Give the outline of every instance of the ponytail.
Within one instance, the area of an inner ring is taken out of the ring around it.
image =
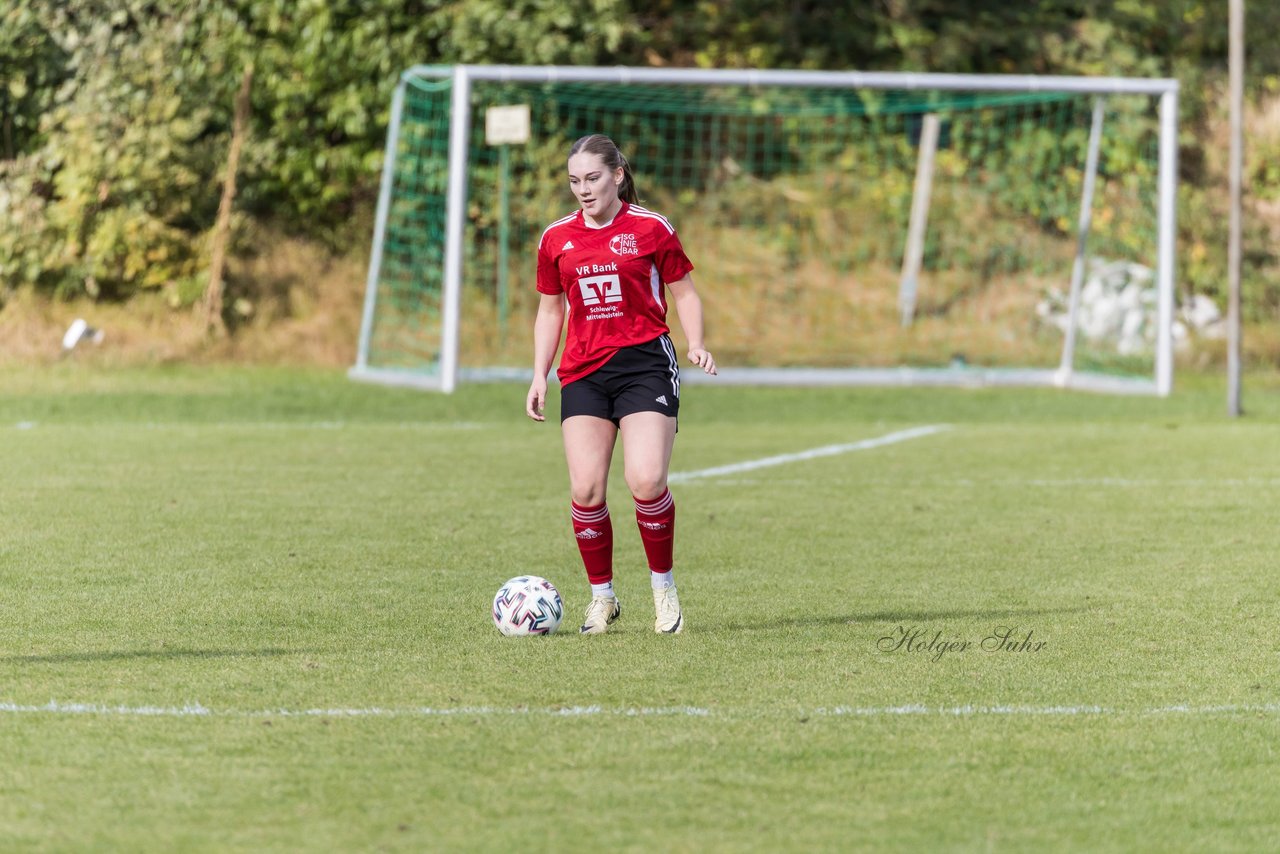
[[[624,201],[631,205],[638,205],[638,193],[635,184],[634,177],[629,162],[619,151],[619,156],[622,161],[623,179],[619,186],[619,197]]]

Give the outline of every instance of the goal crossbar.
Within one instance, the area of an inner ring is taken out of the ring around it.
[[[563,82],[687,85],[778,86],[825,88],[1008,92],[1068,92],[1080,94],[1128,94],[1156,96],[1180,91],[1179,80],[1171,78],[1141,78],[1025,75],[793,70],[661,68],[605,66],[417,65],[404,72],[401,78],[445,78],[461,74],[474,81],[550,83]]]

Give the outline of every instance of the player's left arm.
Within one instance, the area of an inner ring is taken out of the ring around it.
[[[688,343],[688,357],[691,362],[701,367],[705,373],[713,375],[717,373],[716,365],[711,353],[705,347],[703,337],[703,316],[701,300],[695,288],[690,274],[686,274],[680,279],[667,285],[683,331]]]

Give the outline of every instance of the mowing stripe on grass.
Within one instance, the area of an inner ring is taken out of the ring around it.
[[[727,465],[685,472],[677,472],[669,475],[668,482],[675,483],[734,474],[801,461],[876,448],[938,433],[950,429],[950,425],[941,424],[912,428],[873,438],[850,443],[823,446],[799,452],[774,456]]]
[[[114,427],[127,427],[143,430],[165,430],[198,428],[242,430],[247,428],[267,430],[340,430],[356,428],[370,428],[404,430],[448,431],[455,430],[469,431],[505,427],[497,422],[454,421],[450,422],[418,421],[265,421],[233,421],[109,422]],[[98,428],[104,423],[88,424],[77,422],[55,422],[44,425],[49,427]],[[43,425],[34,421],[22,421],[12,425],[19,430],[32,430]]]
[[[1130,709],[1093,705],[992,705],[934,706],[911,704],[894,706],[740,709],[712,709],[697,707],[606,707],[597,705],[562,707],[516,707],[504,708],[484,706],[443,707],[361,708],[322,707],[303,709],[280,708],[251,710],[213,709],[198,703],[175,706],[134,706],[50,701],[44,705],[0,703],[0,713],[78,715],[129,717],[212,717],[245,718],[293,717],[304,718],[398,718],[473,717],[646,717],[659,716],[738,720],[773,718],[845,717],[864,718],[903,717],[1065,717],[1156,716],[1197,716],[1243,714],[1280,715],[1280,703],[1201,705],[1182,704]]]

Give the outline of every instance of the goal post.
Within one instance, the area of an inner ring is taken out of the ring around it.
[[[594,131],[612,135],[633,164],[643,201],[674,221],[696,265],[695,279],[707,303],[707,327],[722,367],[718,382],[826,384],[1044,385],[1167,396],[1173,381],[1178,82],[1158,79],[848,72],[458,65],[414,67],[402,74],[393,96],[356,364],[349,373],[355,379],[449,391],[460,381],[529,377],[535,244],[543,226],[576,208],[563,174],[564,155],[574,138]],[[486,141],[485,116],[490,107],[526,107],[530,125],[526,143]],[[929,161],[933,203],[911,224],[926,116],[937,152]],[[918,264],[911,322],[903,315],[900,290],[907,259]],[[1080,290],[1098,305],[1079,309]],[[908,258],[909,229],[918,255]]]

